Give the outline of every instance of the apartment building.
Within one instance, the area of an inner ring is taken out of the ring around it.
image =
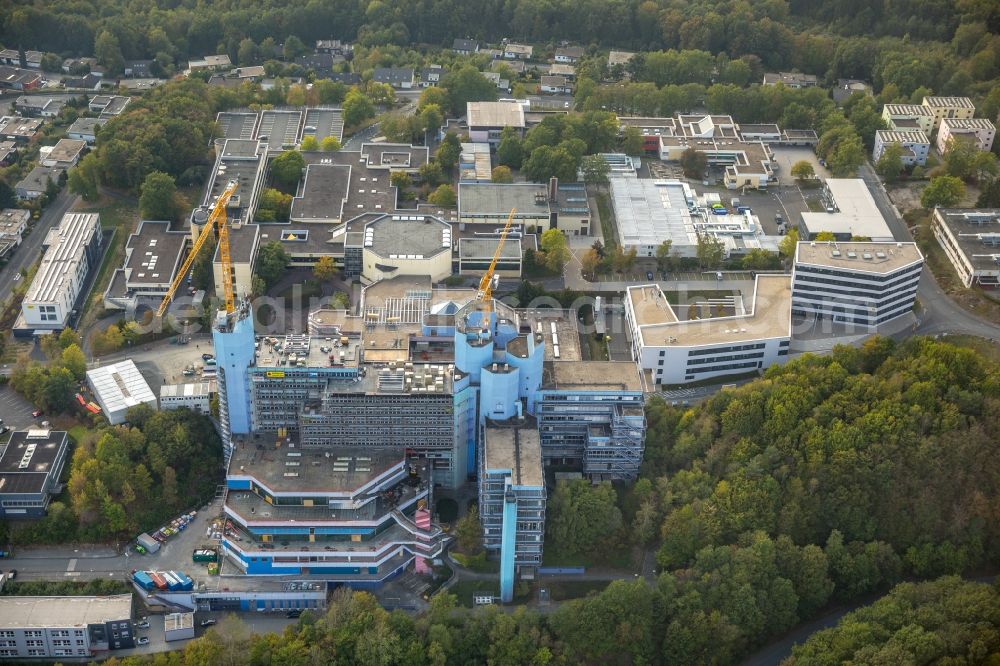
[[[925,105],[903,104],[887,104],[883,106],[882,117],[890,130],[905,131],[918,130],[930,137],[935,127],[935,116],[931,109]]]
[[[969,119],[973,117],[976,108],[969,97],[925,96],[921,104],[930,111],[933,117],[933,127],[935,131],[939,128],[942,120],[946,119]]]
[[[626,291],[625,309],[626,321],[631,333],[633,357],[646,377],[646,384],[681,384],[718,377],[758,372],[786,359],[791,336],[791,277],[787,275],[756,275],[754,291],[745,304],[743,296],[735,296],[675,309],[657,285],[631,286]]]
[[[974,284],[990,287],[1000,286],[1000,209],[953,209],[935,208],[932,218],[932,227],[935,236],[965,287],[970,288]]]
[[[792,313],[874,328],[912,311],[923,265],[923,258],[915,243],[821,242],[800,242],[797,246],[794,262],[792,284]]]
[[[873,154],[873,161],[877,162],[885,151],[886,147],[893,145],[899,145],[902,150],[901,159],[904,166],[925,165],[930,147],[930,141],[923,131],[913,129],[911,130],[880,130],[876,132]]]
[[[505,422],[486,421],[480,459],[479,510],[483,533],[483,543],[486,550],[499,554],[501,602],[507,603],[513,600],[513,589],[515,578],[532,579],[542,562],[545,528],[546,491],[543,473],[539,432],[531,420],[515,419]]]
[[[959,140],[970,141],[978,151],[988,152],[992,148],[996,133],[996,127],[990,120],[981,118],[971,118],[955,119],[945,118],[941,120],[936,141],[936,148],[942,155],[946,153],[952,140]]]

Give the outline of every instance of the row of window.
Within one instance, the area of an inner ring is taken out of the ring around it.
[[[687,369],[687,379],[694,379],[694,375],[712,372],[758,368],[762,366],[762,363],[758,361],[748,361],[750,362],[735,363],[719,366],[696,368]]]
[[[697,356],[712,355],[726,352],[756,350],[765,348],[765,343],[751,343],[740,345],[733,345],[722,347],[716,347],[705,349],[699,349],[688,351],[688,357]],[[662,350],[659,355],[663,356],[665,355]]]
[[[687,363],[687,367],[690,368],[693,366],[708,364],[712,364],[725,361],[746,359],[763,358],[765,352],[754,352],[756,353],[740,354],[735,354],[724,356],[719,356],[710,358],[694,359],[689,359]]]

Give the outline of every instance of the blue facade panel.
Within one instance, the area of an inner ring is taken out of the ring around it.
[[[515,574],[515,562],[517,519],[517,499],[509,489],[504,501],[501,544],[500,565],[500,586],[501,602],[510,603],[513,599],[513,590]]]
[[[248,316],[235,320],[231,332],[222,332],[213,328],[213,340],[220,378],[225,384],[225,392],[229,427],[231,434],[250,434],[250,390],[247,369],[255,363],[255,341],[252,317]]]
[[[252,482],[248,479],[241,479],[227,478],[226,484],[228,489],[235,490],[251,490],[251,486]]]

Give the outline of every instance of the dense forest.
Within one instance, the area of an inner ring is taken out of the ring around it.
[[[129,409],[129,426],[104,426],[82,435],[73,450],[65,493],[50,504],[48,514],[43,520],[21,524],[11,531],[10,541],[16,544],[36,543],[99,542],[132,537],[140,531],[157,528],[182,512],[200,508],[201,503],[212,497],[222,470],[222,450],[220,438],[208,418],[187,409],[156,412],[146,404]]]
[[[825,357],[808,356],[769,370],[760,381],[719,394],[700,407],[680,411],[657,400],[649,407],[648,447],[641,480],[622,495],[621,508],[583,525],[595,500],[611,508],[617,500],[609,486],[561,486],[551,504],[552,530],[582,532],[575,540],[591,552],[628,541],[658,548],[658,580],[616,581],[599,594],[564,603],[545,615],[525,609],[463,611],[448,592],[432,597],[430,610],[417,616],[382,610],[370,594],[337,591],[326,614],[306,616],[282,635],[251,636],[233,620],[223,636],[212,631],[180,653],[151,660],[125,659],[119,664],[311,664],[730,664],[836,601],[845,602],[890,589],[905,577],[934,578],[994,563],[1000,553],[1000,472],[995,464],[995,444],[1000,436],[1000,368],[969,350],[925,338],[897,344],[877,338],[860,348],[842,347]],[[880,663],[909,663],[888,656],[919,648],[920,643],[899,644],[909,635],[922,637],[928,655],[966,656],[977,662],[1000,658],[996,591],[950,579],[927,585],[904,585],[878,604],[845,619],[845,624],[799,650],[796,663],[838,663],[852,655],[887,655]],[[840,658],[823,659],[828,644]],[[600,522],[604,534],[591,531]]]
[[[888,595],[875,603],[847,615],[833,628],[816,633],[804,645],[796,646],[792,657],[784,662],[784,666],[831,665],[846,663],[891,664],[944,663],[995,663],[1000,649],[1000,592],[996,586],[965,582],[953,576],[932,582],[899,585]]]

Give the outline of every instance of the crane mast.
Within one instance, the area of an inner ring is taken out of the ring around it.
[[[214,227],[218,229],[220,255],[222,267],[226,313],[232,313],[235,308],[235,299],[232,281],[231,264],[226,206],[238,187],[238,182],[234,180],[229,182],[212,207],[209,217],[194,243],[191,250],[175,276],[157,311],[156,317],[162,317],[197,257],[211,235]]]
[[[517,209],[512,209],[500,236],[496,250],[488,269],[481,279],[478,290],[477,299],[484,304],[484,312],[492,312],[493,290],[496,282],[495,273],[496,266],[499,260],[506,238],[512,227]]]

